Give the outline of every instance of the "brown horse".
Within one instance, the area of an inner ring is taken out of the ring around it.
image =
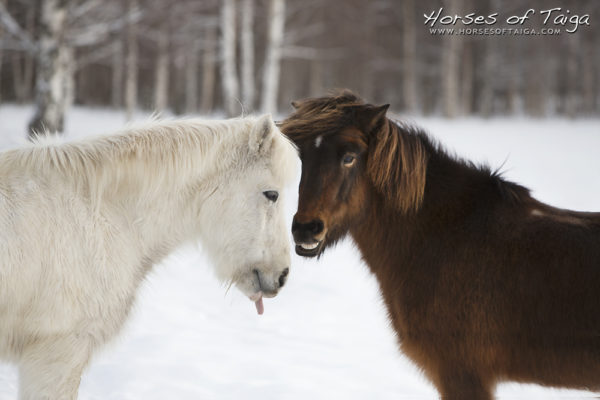
[[[302,166],[298,208],[292,228],[297,254],[309,257],[321,255],[323,250],[349,233],[359,247],[363,258],[377,278],[402,350],[421,368],[438,389],[443,399],[491,399],[496,384],[501,381],[528,382],[551,386],[599,390],[600,386],[600,213],[584,213],[554,208],[534,199],[526,188],[503,179],[498,173],[451,156],[420,130],[392,121],[386,117],[387,106],[367,105],[349,91],[338,95],[293,102],[296,111],[281,125],[282,130],[299,148]]]

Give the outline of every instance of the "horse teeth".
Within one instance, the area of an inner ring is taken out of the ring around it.
[[[301,247],[306,250],[311,250],[316,249],[319,243],[314,243],[312,244],[300,244]]]

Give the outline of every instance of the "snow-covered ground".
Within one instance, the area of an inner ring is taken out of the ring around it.
[[[217,282],[201,250],[194,248],[181,249],[156,268],[140,291],[136,308],[121,336],[108,345],[93,361],[81,382],[80,399],[162,399],[290,399],[436,399],[436,392],[411,363],[397,351],[394,335],[388,324],[376,284],[349,241],[345,241],[318,261],[306,260],[294,255],[289,282],[278,297],[265,301],[265,315],[258,316],[252,303],[233,288],[229,291]],[[553,205],[575,209],[600,211],[600,119],[575,120],[557,119],[461,119],[450,121],[442,119],[416,118],[414,122],[422,126],[459,155],[495,166],[503,164],[506,177],[531,188],[536,197]],[[68,138],[118,129],[124,125],[123,114],[108,110],[74,109],[68,117]],[[577,399],[594,397],[593,393],[542,388],[534,385],[501,384],[496,392],[499,399]],[[30,107],[0,106],[0,148],[21,143]],[[14,366],[0,363],[0,400],[15,399],[17,390],[17,375]],[[289,219],[294,214],[296,188],[292,188],[288,197]]]

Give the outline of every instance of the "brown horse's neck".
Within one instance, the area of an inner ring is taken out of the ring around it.
[[[426,256],[429,241],[435,240],[460,225],[477,213],[490,209],[500,202],[509,201],[511,196],[522,198],[528,197],[527,189],[502,180],[498,175],[483,167],[478,167],[448,155],[423,134],[418,132],[417,137],[422,143],[427,153],[427,167],[425,189],[423,201],[418,210],[406,213],[396,207],[390,199],[372,187],[370,191],[370,202],[364,220],[350,230],[351,234],[361,251],[366,262],[379,280],[385,295],[385,282],[392,276],[402,281],[406,273],[413,277],[419,272],[412,269],[421,267],[412,264],[414,257],[422,252]],[[435,273],[435,271],[420,271],[426,273]],[[394,282],[396,289],[399,282]]]

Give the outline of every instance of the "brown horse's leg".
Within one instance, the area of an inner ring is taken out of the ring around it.
[[[456,368],[453,371],[447,371],[442,375],[437,383],[437,387],[440,392],[442,400],[493,400],[492,390],[489,384],[485,383],[481,376],[476,373],[472,373]]]

